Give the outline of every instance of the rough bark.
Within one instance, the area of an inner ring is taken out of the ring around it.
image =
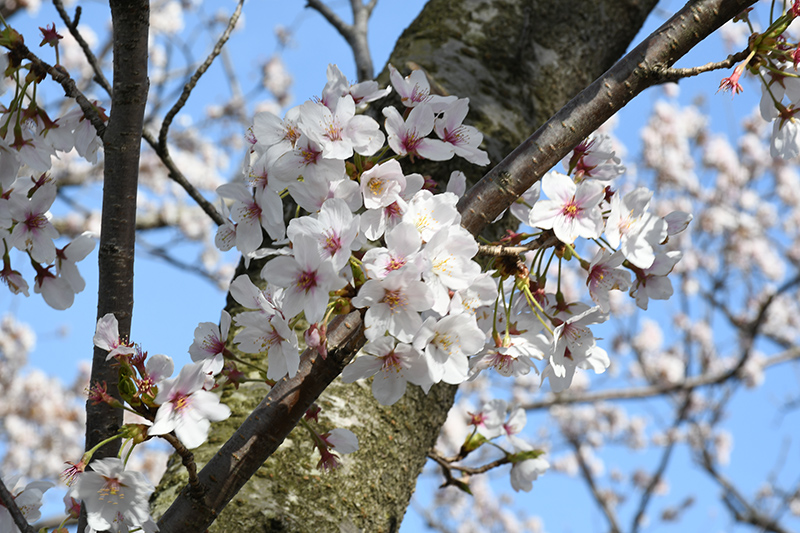
[[[130,331],[133,303],[133,270],[135,235],[135,221],[139,163],[144,113],[149,85],[147,72],[148,56],[149,0],[113,0],[110,2],[114,35],[113,87],[114,93],[108,125],[103,136],[104,160],[104,181],[99,258],[98,319],[111,312],[118,318],[120,336],[128,337]],[[86,450],[90,449],[103,440],[116,434],[122,423],[123,412],[107,405],[87,403]],[[94,348],[91,382],[105,384],[110,394],[119,399],[118,382],[118,369],[106,361],[107,351]],[[100,448],[93,459],[117,456],[119,440]],[[85,529],[85,513],[79,525],[80,532]]]
[[[403,71],[412,63],[425,68],[440,91],[470,97],[471,113],[469,121],[485,133],[486,147],[493,162],[497,162],[532,133],[548,117],[619,58],[655,4],[655,0],[622,2],[589,0],[571,3],[567,12],[560,1],[520,1],[434,0],[401,36],[390,61]],[[361,450],[332,474],[322,475],[315,468],[317,457],[302,430],[295,430],[218,517],[211,531],[253,530],[273,532],[350,531],[388,532],[397,531],[425,459],[425,453],[433,445],[455,395],[455,387],[437,386],[426,396],[411,386],[403,399],[392,407],[381,407],[373,399],[368,385],[344,385],[337,379],[318,401],[323,408],[321,420],[330,427],[349,427],[359,436]],[[225,398],[237,416],[216,426],[211,440],[194,454],[202,467],[266,393],[263,387],[243,387]],[[154,513],[160,516],[187,482],[179,460],[172,462],[154,500]],[[446,181],[450,169],[441,164],[434,177]],[[479,177],[483,172],[475,167],[471,177]]]
[[[149,7],[147,0],[110,2],[114,32],[114,95],[108,125],[103,136],[104,158],[104,183],[99,258],[98,318],[113,312],[118,319],[120,335],[129,335],[133,303],[133,272],[136,202],[138,186],[138,172],[144,112],[149,84],[147,74]],[[116,432],[122,420],[122,412],[103,404],[94,405],[88,404],[86,442],[87,449]],[[95,348],[91,383],[107,383],[110,393],[116,395],[117,369],[105,361],[106,351]],[[95,457],[116,456],[110,446],[101,450]]]

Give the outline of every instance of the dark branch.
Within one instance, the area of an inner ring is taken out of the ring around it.
[[[239,0],[236,8],[231,16],[227,25],[223,33],[220,37],[215,46],[204,62],[200,65],[184,87],[182,93],[177,101],[167,113],[161,126],[158,141],[158,152],[168,154],[167,139],[169,128],[174,118],[187,102],[192,92],[199,80],[212,64],[215,58],[219,55],[230,36],[240,16],[243,6],[244,0]]]

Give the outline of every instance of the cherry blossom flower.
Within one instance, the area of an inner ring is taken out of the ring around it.
[[[456,207],[459,198],[451,193],[445,193],[434,195],[429,191],[421,190],[410,201],[404,214],[402,220],[415,226],[424,242],[428,241],[442,228],[460,223],[461,217]]]
[[[770,156],[783,159],[792,159],[800,155],[800,121],[793,116],[800,111],[800,107],[796,108],[792,107],[781,110],[780,117],[773,121],[773,128],[770,147]]]
[[[599,237],[603,227],[602,211],[599,206],[604,194],[604,187],[597,181],[583,181],[577,186],[571,178],[552,170],[542,178],[542,191],[552,200],[539,200],[532,208],[528,222],[531,226],[554,231],[558,239],[567,244],[572,244],[578,236],[591,239]]]
[[[324,158],[322,146],[306,135],[301,135],[293,149],[286,152],[277,159],[270,170],[270,187],[277,192],[288,187],[291,191],[306,186],[309,180],[318,184],[327,184],[334,180],[341,179],[345,174],[345,162],[340,159]]]
[[[481,271],[480,265],[470,259],[478,253],[478,245],[473,236],[461,226],[454,225],[441,229],[431,237],[424,250],[423,255],[429,268],[423,269],[423,278],[434,296],[433,310],[441,315],[445,314],[450,304],[450,290],[454,291],[468,288]]]
[[[56,270],[58,274],[68,282],[71,289],[74,293],[79,293],[84,290],[86,284],[79,272],[76,263],[84,259],[94,249],[95,243],[95,238],[93,234],[89,232],[84,232],[63,248],[56,250]]]
[[[407,210],[408,202],[421,190],[424,183],[424,178],[419,174],[416,173],[405,176],[405,188],[402,188],[399,194],[400,198],[393,203],[378,209],[367,209],[361,216],[362,230],[366,238],[373,241],[377,240],[389,229],[401,222],[404,215]]]
[[[369,209],[378,209],[386,207],[396,202],[400,197],[400,192],[405,188],[406,180],[399,162],[395,160],[391,160],[373,167],[362,174],[360,180],[362,193],[364,197],[364,208]]]
[[[503,338],[502,345],[497,347],[491,348],[470,359],[470,380],[475,379],[480,372],[488,368],[493,368],[501,375],[505,377],[516,377],[527,375],[532,367],[538,373],[532,359],[542,360],[545,352],[544,341],[536,342],[541,337],[536,337],[534,341],[529,340],[523,336],[514,335]]]
[[[391,83],[395,90],[401,98],[402,103],[407,107],[414,108],[420,103],[426,101],[430,95],[430,85],[425,74],[422,70],[412,70],[408,77],[403,78],[394,66],[389,64],[390,79]]]
[[[609,295],[609,290],[617,290],[626,291],[630,286],[630,271],[620,268],[625,258],[620,250],[612,254],[605,248],[598,250],[589,267],[587,282],[592,300],[599,305],[603,312],[608,312],[610,308]]]
[[[541,456],[535,458],[522,460],[514,463],[511,470],[510,477],[511,486],[517,492],[521,491],[528,492],[532,489],[532,482],[536,480],[549,469],[550,463]],[[519,441],[515,446],[518,452],[523,452],[534,451],[533,447],[523,441]]]
[[[425,360],[418,351],[408,344],[400,343],[388,336],[384,336],[366,344],[361,350],[362,354],[343,370],[342,379],[344,383],[350,383],[357,380],[375,376],[372,382],[372,392],[377,401],[382,405],[392,405],[400,399],[405,392],[407,381],[420,386],[427,392],[432,384],[428,374],[428,368]]]
[[[453,146],[440,140],[426,138],[434,127],[434,112],[429,105],[423,104],[413,108],[406,121],[396,109],[390,106],[383,109],[383,114],[386,118],[385,125],[388,136],[388,144],[396,154],[403,156],[408,155],[436,161],[442,161],[451,159],[455,152]]]
[[[340,465],[338,456],[334,452],[345,454],[353,453],[359,449],[358,440],[355,434],[349,429],[338,428],[319,436],[321,442],[318,447],[321,457],[317,467],[325,471],[329,471],[336,468]]]
[[[211,421],[220,421],[229,417],[231,412],[227,405],[220,404],[219,396],[203,389],[206,375],[201,364],[187,364],[181,370],[177,378],[164,380],[160,385],[155,402],[160,404],[153,424],[148,430],[148,435],[161,435],[174,431],[179,440],[188,448],[196,448],[207,440]]]
[[[94,345],[99,348],[108,351],[107,360],[119,355],[134,355],[136,351],[133,345],[122,340],[119,334],[119,328],[117,320],[113,313],[108,313],[98,320],[96,327],[96,332],[93,338]]]
[[[323,151],[323,157],[337,159],[348,159],[355,152],[365,156],[371,156],[383,146],[385,136],[379,129],[378,123],[373,119],[365,115],[355,115],[355,104],[350,94],[339,98],[334,110],[324,105],[313,102],[307,102],[302,106],[300,122],[304,133],[321,146]]]
[[[623,196],[616,194],[611,198],[611,210],[606,223],[605,234],[610,245],[615,248],[619,247],[626,259],[634,265],[640,268],[648,268],[652,263],[655,257],[655,248],[667,239],[668,224],[662,219],[646,211],[653,193],[644,187],[639,187]]]
[[[343,199],[335,198],[330,198],[323,204],[317,217],[313,218],[308,216],[293,219],[289,224],[287,235],[291,241],[295,241],[298,235],[304,235],[317,241],[320,255],[323,260],[330,260],[335,270],[340,270],[348,264],[352,250],[358,250],[362,247],[361,239],[358,239],[360,231],[360,220],[358,215],[354,216]]]
[[[604,133],[598,133],[581,143],[574,149],[570,158],[563,161],[565,168],[574,171],[575,179],[594,179],[602,181],[610,181],[625,172],[625,167],[621,165],[620,160],[612,149],[611,137]]]
[[[57,190],[56,185],[52,182],[48,182],[36,190],[29,200],[25,194],[11,194],[10,210],[12,217],[17,222],[12,231],[9,240],[9,245],[30,253],[34,261],[47,264],[52,263],[56,258],[56,252],[53,240],[59,236],[58,232],[51,224],[49,218],[49,210],[56,196]]]
[[[300,357],[297,337],[282,314],[275,314],[266,321],[262,318],[242,313],[236,316],[236,324],[244,328],[233,338],[240,350],[248,353],[259,354],[267,351],[268,360],[267,379],[278,380],[287,375],[291,378],[295,376],[299,367]]]
[[[408,223],[401,223],[386,233],[385,240],[388,248],[378,247],[369,249],[361,259],[368,276],[373,279],[383,279],[393,272],[401,271],[404,269],[411,270],[417,275],[421,274],[422,264],[422,257],[419,253],[422,245],[419,233],[414,226]]]
[[[351,300],[353,305],[358,308],[368,307],[365,317],[365,336],[370,340],[376,340],[388,332],[402,342],[410,342],[422,324],[422,320],[418,313],[430,309],[433,302],[433,297],[428,287],[420,281],[416,273],[397,271],[380,280],[369,280],[361,287],[357,296]]]
[[[395,90],[400,96],[404,106],[413,108],[424,102],[435,107],[433,112],[438,113],[445,107],[457,99],[455,96],[446,96],[432,95],[430,91],[430,85],[423,70],[414,70],[405,78],[389,63],[390,79],[391,83]]]
[[[154,488],[142,473],[125,470],[122,460],[117,458],[106,458],[90,462],[92,470],[88,470],[79,475],[76,481],[71,487],[69,493],[72,498],[82,501],[82,506],[86,510],[88,526],[97,531],[127,532],[131,529],[141,528],[148,533],[158,530],[149,513],[148,499]]]
[[[598,373],[603,372],[609,363],[607,353],[597,346],[593,335],[587,325],[605,322],[609,317],[598,307],[594,307],[571,317],[556,327],[553,332],[554,339],[549,359],[549,364],[542,373],[542,379],[549,378],[552,392],[560,392],[569,387],[572,381],[576,368],[592,368]]]
[[[682,257],[681,251],[668,251],[670,252],[656,254],[653,264],[642,272],[637,274],[636,278],[631,287],[630,291],[630,295],[636,299],[637,306],[647,311],[649,299],[666,300],[670,298],[673,293],[673,288],[671,282],[667,276]]]
[[[298,235],[294,242],[294,257],[278,257],[267,263],[261,273],[262,278],[279,286],[286,288],[284,304],[284,310],[288,317],[292,317],[304,310],[306,318],[310,323],[320,322],[324,316],[330,292],[341,288],[347,283],[337,272],[330,260],[323,260],[320,256],[316,240],[305,235]]]
[[[503,432],[503,424],[505,420],[508,407],[507,403],[501,399],[494,399],[484,403],[481,409],[478,413],[471,413],[471,419],[470,424],[476,426],[477,431],[487,439],[492,439],[500,436]]]
[[[235,200],[231,208],[232,217],[236,224],[236,247],[244,254],[255,251],[261,244],[263,240],[262,228],[267,230],[271,238],[276,240],[284,237],[283,204],[277,193],[268,188],[256,188],[255,196],[241,183],[226,183],[217,188],[217,192],[220,196]]]
[[[478,148],[483,140],[483,136],[476,128],[462,124],[468,112],[469,98],[461,98],[452,103],[443,110],[442,116],[434,120],[434,130],[441,140],[453,147],[455,154],[474,164],[483,166],[488,165],[490,161],[486,152]]]
[[[41,517],[40,507],[42,506],[42,498],[44,493],[55,485],[53,483],[45,481],[33,481],[29,483],[22,489],[15,488],[19,480],[19,476],[13,476],[3,480],[9,491],[12,498],[26,520],[30,523],[38,521]],[[0,531],[12,533],[19,531],[8,509],[0,501]]]
[[[292,149],[301,135],[299,127],[300,115],[300,105],[288,110],[283,120],[269,112],[259,112],[254,117],[254,123],[250,130],[254,141],[253,146],[259,153],[263,153],[272,148],[279,154],[284,153]]]
[[[436,383],[443,381],[450,384],[460,384],[468,378],[469,370],[469,364],[467,356],[477,354],[483,347],[487,336],[478,328],[475,317],[469,314],[464,313],[454,316],[447,316],[437,321],[434,317],[428,317],[413,339],[413,346],[423,352],[428,362],[431,378]]]
[[[209,322],[204,322],[199,324],[194,333],[194,341],[189,350],[190,356],[194,362],[202,362],[203,371],[212,375],[216,375],[222,370],[224,363],[224,355],[226,343],[231,322],[231,316],[227,311],[222,310],[219,325]]]

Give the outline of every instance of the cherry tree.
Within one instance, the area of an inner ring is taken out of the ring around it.
[[[244,117],[241,90],[214,118],[237,124],[242,171],[228,183],[203,183],[198,171],[210,151],[189,127],[177,131],[175,121],[214,61],[222,61],[245,5],[241,0],[220,25],[212,51],[176,83],[148,35],[173,33],[179,3],[111,2],[111,64],[88,43],[76,12],[53,0],[65,29],[41,28],[42,50],[14,29],[10,4],[0,41],[6,89],[0,163],[5,251],[2,278],[14,293],[39,292],[51,307],[65,309],[85,286],[76,265],[91,251],[94,220],[53,221],[48,213],[59,189],[93,179],[102,167],[103,201],[99,227],[98,319],[86,408],[86,454],[72,451],[67,505],[82,529],[189,531],[256,527],[269,530],[397,530],[422,469],[443,488],[422,512],[431,527],[448,531],[452,510],[471,505],[462,528],[536,529],[499,505],[485,474],[502,471],[514,491],[531,491],[549,469],[581,475],[612,531],[643,529],[653,497],[663,488],[674,449],[685,443],[704,475],[718,486],[732,519],[764,530],[783,531],[785,510],[797,511],[798,489],[771,481],[757,493],[736,487],[722,469],[731,440],[721,425],[736,389],[761,383],[764,369],[797,359],[793,313],[797,281],[793,223],[796,173],[786,161],[799,155],[795,120],[797,45],[791,27],[800,7],[773,5],[757,30],[748,0],[694,0],[619,59],[656,3],[581,2],[566,13],[559,3],[430,2],[401,38],[377,83],[367,41],[368,20],[377,2],[352,1],[352,24],[320,1],[308,1],[348,42],[355,58],[358,84],[331,65],[318,98],[284,112],[286,93],[273,59],[263,67],[277,107]],[[221,315],[199,325],[189,351],[194,362],[175,372],[172,360],[130,340],[135,232],[167,225],[241,256],[235,271],[205,269],[228,286],[230,298]],[[608,119],[645,89],[721,69],[735,69],[717,88],[739,92],[745,71],[764,86],[759,117],[749,119],[737,153],[724,139],[709,137],[698,111],[662,101],[643,131],[643,166],[654,176],[648,188],[626,173]],[[637,450],[649,440],[660,453],[658,467],[616,476],[633,487],[634,509],[622,511],[624,489],[601,486],[597,456],[607,439]],[[692,68],[674,68],[675,61],[736,16],[750,39],[728,58]],[[5,478],[0,488],[4,525],[27,530],[48,481],[16,485]],[[157,489],[128,462],[130,448],[161,437],[176,453]],[[658,323],[626,324],[628,318],[677,292],[684,308],[673,319],[681,339],[665,344]],[[169,205],[151,211],[136,204],[140,187],[158,193],[170,179],[197,205],[190,214],[169,218]],[[614,402],[634,398],[661,398],[671,422],[655,429]],[[596,373],[618,372],[628,363],[629,387],[587,390]],[[40,107],[36,88],[57,83],[68,99],[63,109]],[[610,345],[601,343],[593,331],[613,315],[621,320]],[[738,342],[733,350],[714,338],[714,324],[721,319]],[[548,409],[538,438],[523,432],[528,417]],[[695,175],[693,149],[717,178],[710,185]],[[36,275],[28,281],[11,264],[27,255]],[[3,325],[24,351],[24,331],[10,320]],[[662,511],[663,520],[677,520],[691,501]],[[8,398],[22,397],[14,379],[4,379]],[[6,354],[2,360],[12,376],[20,363]],[[71,58],[59,30],[72,36]],[[56,418],[83,416],[66,408]],[[75,238],[53,244],[60,231]],[[139,418],[123,420],[123,407]]]

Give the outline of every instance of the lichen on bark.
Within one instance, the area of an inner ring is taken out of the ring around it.
[[[507,0],[432,0],[399,39],[390,61],[403,72],[413,65],[423,67],[440,90],[470,99],[471,114],[468,120],[485,134],[485,148],[495,164],[535,130],[537,126],[607,68],[622,54],[657,1],[582,0],[571,2],[568,12],[560,0],[537,1]],[[316,469],[318,455],[300,427],[296,429],[214,522],[211,531],[319,532],[338,531],[397,532],[419,475],[455,397],[455,387],[437,384],[426,397],[418,387],[410,386],[405,396],[394,406],[382,407],[373,399],[368,382],[345,385],[338,379],[317,402],[322,408],[321,421],[326,428],[345,427],[359,435],[360,451],[343,459],[342,468],[324,475]],[[212,441],[194,451],[201,467],[265,393],[265,387],[242,387],[239,391],[226,393],[224,399],[235,413],[229,420],[213,426]],[[154,514],[160,516],[186,481],[178,461],[173,461],[153,500]],[[487,170],[457,160],[444,164],[426,165],[424,171],[445,182],[453,168],[463,168],[473,182]],[[261,267],[255,263],[249,271],[257,275]],[[379,79],[389,81],[385,71]]]

